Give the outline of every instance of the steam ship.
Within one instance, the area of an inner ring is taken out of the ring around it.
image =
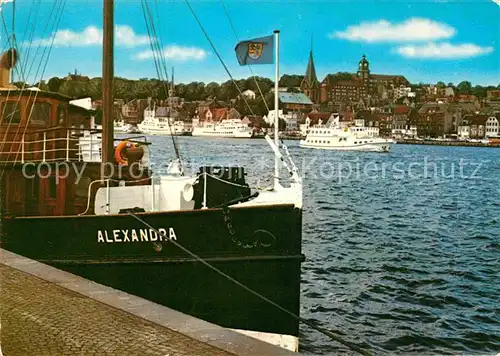
[[[170,173],[164,176],[155,176],[148,166],[149,151],[155,148],[144,138],[115,141],[113,130],[113,0],[104,0],[103,80],[103,107],[102,130],[94,128],[92,112],[70,103],[71,98],[55,93],[43,91],[32,92],[18,88],[9,82],[10,73],[19,59],[15,49],[7,50],[0,59],[0,220],[1,224],[0,239],[2,248],[144,298],[225,327],[234,329],[296,351],[298,347],[299,323],[297,319],[247,291],[200,262],[193,254],[295,315],[299,315],[301,263],[304,259],[301,249],[302,211],[302,181],[290,157],[282,154],[276,143],[268,140],[278,162],[289,160],[290,173],[289,184],[285,187],[277,177],[269,190],[254,191],[246,184],[244,167],[201,167],[198,173],[190,176],[184,173],[181,161],[172,160]]]

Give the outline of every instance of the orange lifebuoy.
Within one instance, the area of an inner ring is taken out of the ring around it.
[[[128,140],[123,140],[125,141],[120,142],[115,149],[115,159],[119,165],[128,165],[128,163],[127,159],[123,157],[122,153],[123,149],[127,148],[129,145],[130,144]]]

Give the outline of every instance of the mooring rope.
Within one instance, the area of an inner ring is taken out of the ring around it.
[[[244,289],[255,296],[272,305],[285,313],[315,330],[327,336],[331,339],[357,352],[362,355],[371,356],[372,353],[351,342],[346,340],[330,331],[314,324],[308,320],[301,317],[283,307],[266,297],[250,288],[222,271],[186,248],[174,240],[169,239],[167,235],[161,232],[149,224],[134,213],[129,211],[128,214],[159,235],[189,255],[220,275]]]

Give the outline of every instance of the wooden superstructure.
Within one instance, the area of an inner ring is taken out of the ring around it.
[[[93,112],[70,103],[71,98],[57,93],[41,91],[37,89],[17,88],[5,82],[14,63],[7,60],[13,56],[9,50],[0,60],[0,71],[2,75],[0,83],[0,189],[2,193],[2,214],[9,216],[50,216],[73,215],[84,213],[93,213],[92,196],[103,183],[90,185],[101,180],[101,160],[89,160],[84,157],[101,157],[100,146],[101,130],[92,129]],[[82,147],[81,138],[86,135],[90,143]],[[93,137],[98,141],[98,145],[91,143]],[[121,179],[127,180],[131,178],[125,174]],[[144,177],[150,175],[145,170]],[[109,163],[117,166],[115,161]],[[118,184],[112,181],[110,185]]]

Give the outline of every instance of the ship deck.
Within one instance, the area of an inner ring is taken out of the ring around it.
[[[1,288],[0,299],[1,333],[2,337],[0,354],[12,356],[19,355],[222,355],[298,355],[269,344],[184,314],[137,297],[93,282],[4,250],[0,249],[0,276]]]

